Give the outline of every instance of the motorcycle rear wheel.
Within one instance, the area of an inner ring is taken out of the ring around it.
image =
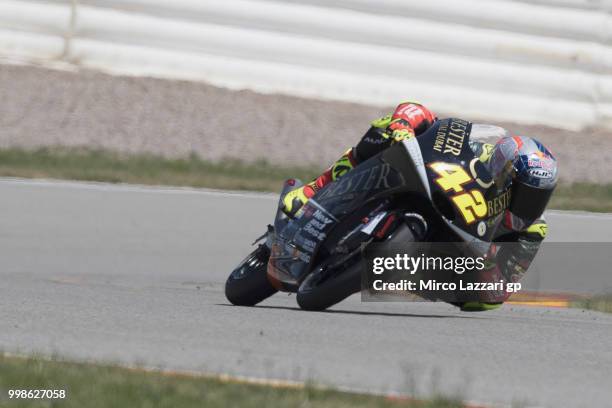
[[[361,288],[361,273],[364,265],[360,258],[352,259],[349,266],[342,270],[332,274],[324,272],[325,265],[320,265],[310,274],[304,279],[299,288],[297,294],[297,301],[300,307],[305,310],[316,311],[322,311],[343,300],[355,293],[360,292]],[[386,242],[391,245],[404,243],[414,241],[416,236],[408,225],[404,224],[399,227],[388,237]]]
[[[226,298],[233,304],[239,306],[253,306],[257,304],[276,293],[278,290],[272,286],[267,277],[267,265],[270,254],[269,250],[265,245],[261,245],[246,257],[230,275],[226,281],[225,290]]]
[[[312,311],[322,311],[343,300],[349,296],[360,291],[361,285],[361,262],[356,262],[351,266],[336,275],[326,277],[321,266],[307,276],[300,286],[297,293],[297,302],[301,309]]]

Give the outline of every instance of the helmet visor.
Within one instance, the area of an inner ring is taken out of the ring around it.
[[[526,222],[530,223],[540,217],[546,208],[554,190],[541,188],[530,186],[519,181],[514,181],[512,188],[512,197],[509,209],[512,213]]]

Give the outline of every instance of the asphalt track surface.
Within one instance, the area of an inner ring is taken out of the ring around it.
[[[612,406],[612,316],[581,310],[507,306],[496,312],[466,314],[444,304],[418,303],[363,303],[355,296],[323,313],[298,311],[294,297],[279,293],[255,308],[229,307],[222,291],[225,278],[274,214],[275,198],[270,195],[92,184],[0,179],[0,349],[20,353],[56,353],[69,358],[135,364],[171,369],[301,381],[310,379],[323,384],[375,392],[404,392],[423,397],[436,392],[460,396],[469,401],[507,405],[518,402],[530,406]],[[612,216],[563,213],[550,213],[551,240],[611,241]]]

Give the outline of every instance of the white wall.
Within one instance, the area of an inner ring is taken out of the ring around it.
[[[487,0],[430,0],[423,2],[400,0],[169,0],[58,0],[36,1],[0,0],[0,55],[53,62],[57,60],[117,73],[201,80],[223,86],[383,105],[391,105],[405,98],[420,100],[440,111],[483,118],[548,124],[570,128],[594,125],[612,126],[612,0],[535,0],[531,1]]]

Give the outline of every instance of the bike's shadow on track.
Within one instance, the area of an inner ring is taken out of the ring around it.
[[[340,310],[326,310],[318,312],[308,311],[303,310],[297,307],[279,306],[263,305],[248,307],[250,309],[265,309],[286,310],[294,312],[311,313],[339,314],[354,315],[373,316],[396,317],[428,318],[437,318],[446,319],[465,318],[470,319],[475,317],[482,318],[482,316],[452,315],[437,315],[405,313],[379,312],[362,311]],[[222,304],[218,303],[217,306],[240,307],[229,304]]]

